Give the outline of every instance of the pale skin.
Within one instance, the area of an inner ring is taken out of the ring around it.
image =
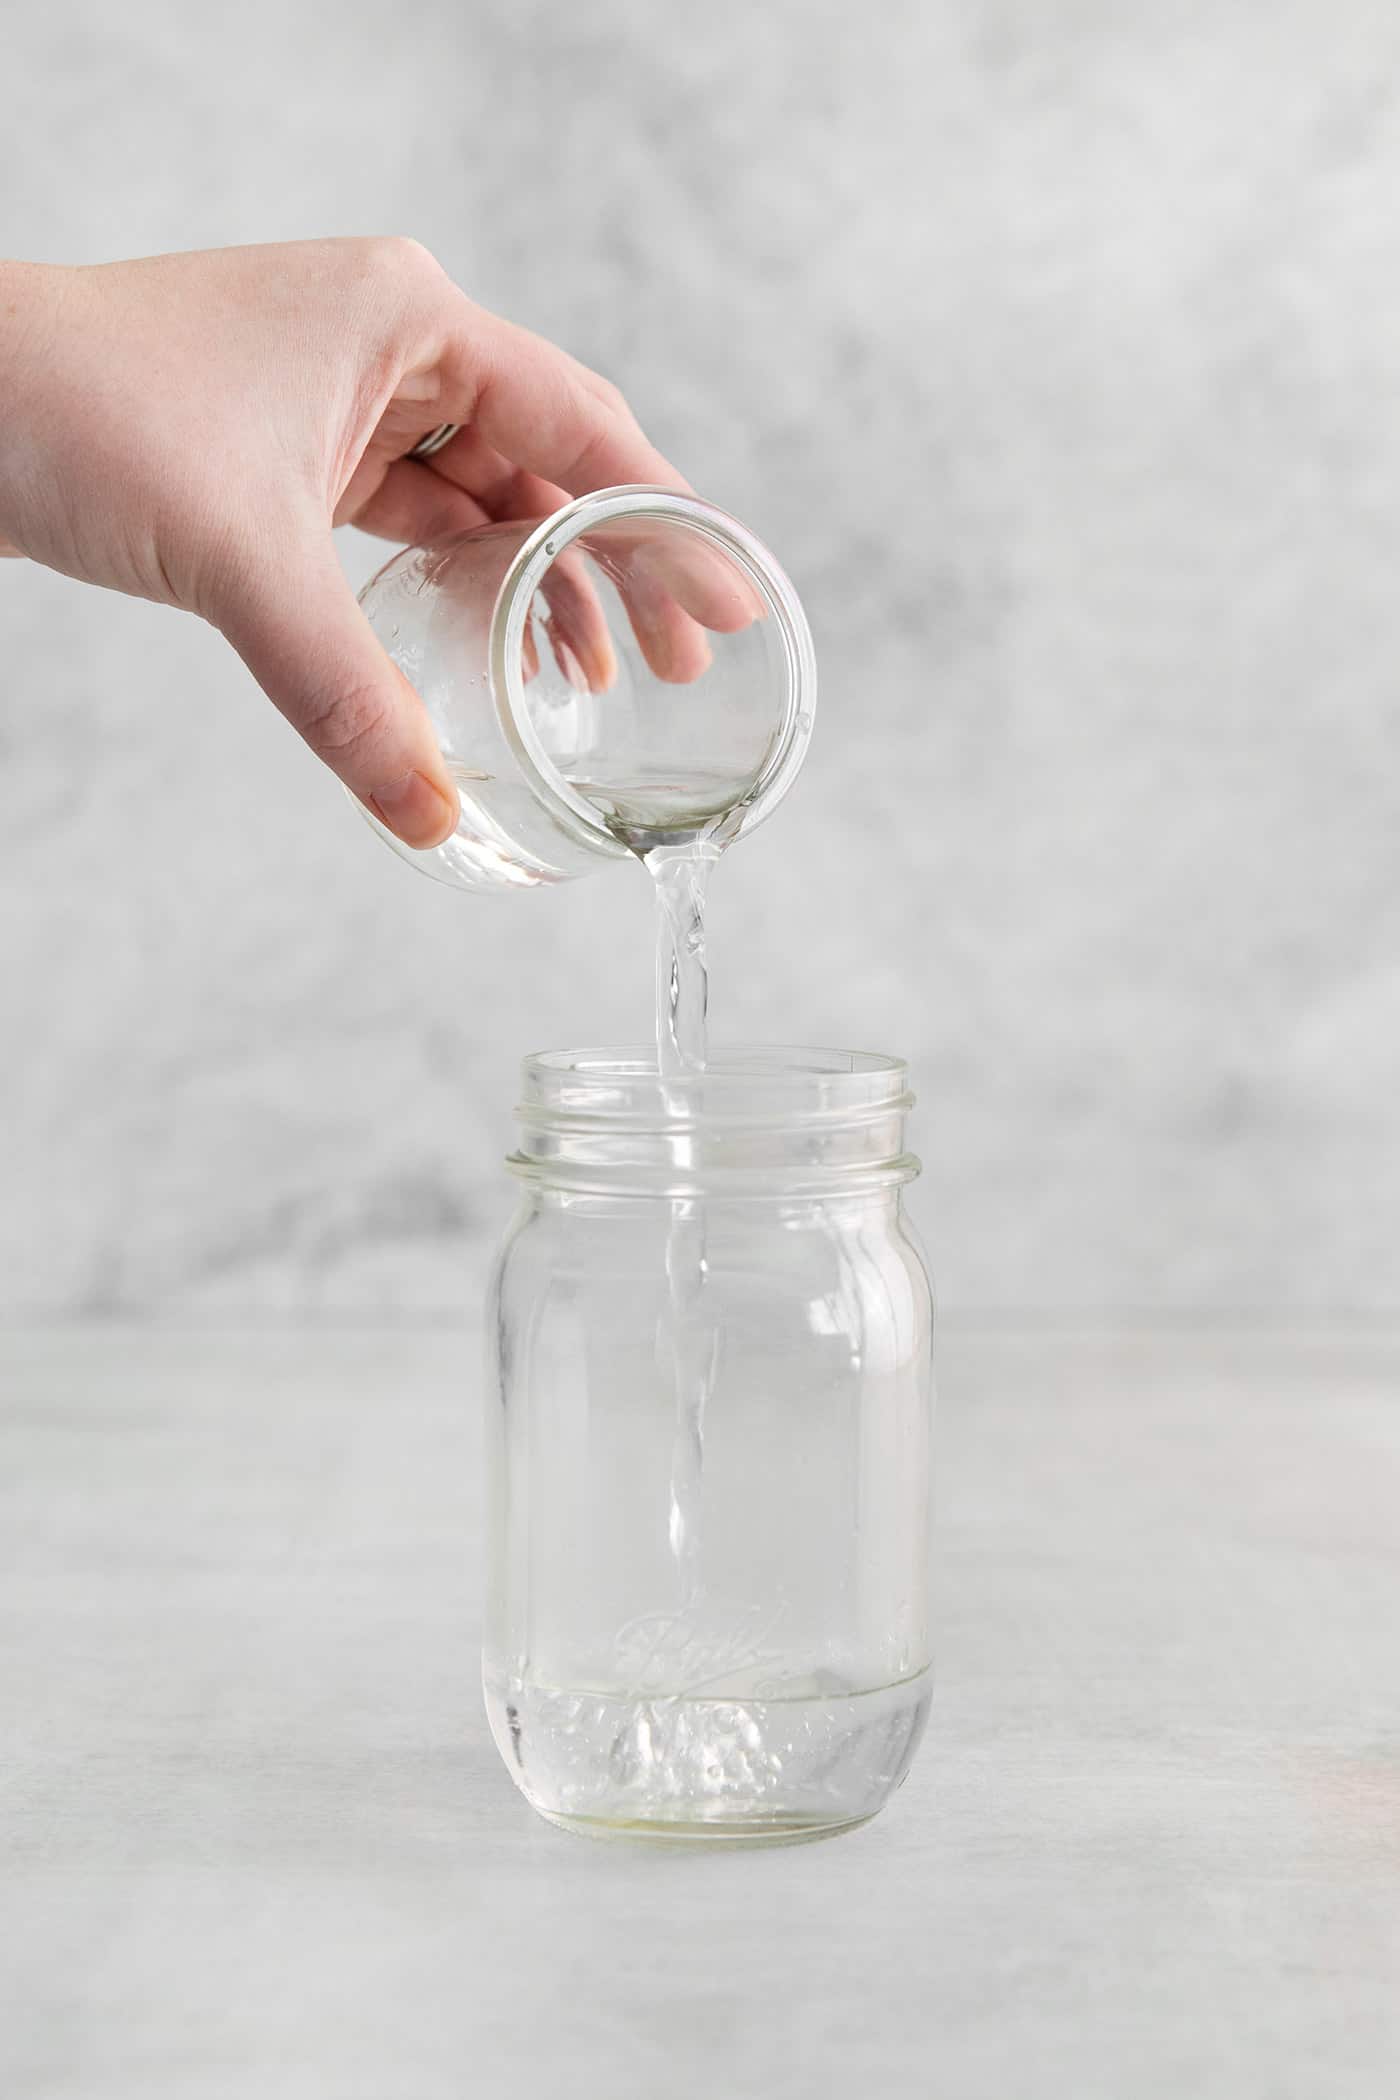
[[[332,527],[348,522],[395,542],[427,541],[490,521],[547,515],[573,496],[624,483],[687,486],[645,437],[618,389],[549,343],[475,305],[413,240],[370,238],[230,249],[79,268],[0,262],[0,549],[89,582],[196,613],[226,636],[266,694],[331,770],[410,846],[433,847],[452,832],[457,795],[418,697],[383,653],[357,606],[332,547]],[[700,631],[672,602],[658,616],[672,631],[641,638],[662,676],[691,678],[703,665]],[[424,433],[447,421],[465,427],[426,463],[405,457]],[[696,609],[711,628],[741,624],[753,610],[727,618]]]

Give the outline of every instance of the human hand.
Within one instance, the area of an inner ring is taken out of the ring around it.
[[[330,528],[346,521],[394,541],[431,541],[489,521],[548,515],[572,496],[625,482],[687,487],[645,437],[617,389],[547,342],[475,306],[416,242],[387,237],[220,250],[76,269],[0,263],[0,552],[21,554],[83,580],[196,612],[227,636],[265,692],[328,767],[410,846],[440,844],[457,822],[457,796],[421,702],[370,632],[334,554]],[[682,606],[659,592],[631,615],[662,676],[694,677],[703,666],[701,637]],[[464,428],[427,462],[405,457],[426,432],[447,421]],[[705,625],[742,625],[742,618],[705,617]]]

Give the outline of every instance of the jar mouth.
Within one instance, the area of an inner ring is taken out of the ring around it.
[[[858,1115],[863,1109],[907,1109],[912,1103],[904,1061],[881,1053],[794,1046],[737,1046],[713,1050],[704,1070],[661,1076],[654,1046],[570,1049],[537,1053],[524,1059],[522,1114],[580,1114],[632,1124],[686,1120],[768,1120],[778,1115],[797,1118]]]
[[[767,818],[792,786],[810,742],[816,695],[815,649],[796,589],[766,548],[738,519],[699,498],[660,487],[630,485],[584,494],[540,523],[521,546],[500,584],[490,626],[489,676],[500,728],[536,798],[569,835],[613,857],[628,853],[597,806],[551,760],[531,718],[522,671],[522,649],[532,601],[548,570],[576,539],[619,518],[666,520],[685,527],[718,548],[759,594],[781,640],[787,682],[783,718],[766,761],[736,810],[728,835],[732,839]]]
[[[885,1187],[914,1178],[919,1162],[903,1149],[903,1119],[912,1102],[905,1061],[879,1053],[792,1046],[741,1046],[715,1051],[704,1071],[662,1076],[653,1047],[574,1049],[539,1053],[524,1060],[520,1146],[507,1162],[515,1173],[553,1186],[677,1196],[705,1191],[754,1195],[824,1194]]]

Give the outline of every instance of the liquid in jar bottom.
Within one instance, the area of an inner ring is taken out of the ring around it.
[[[738,1843],[790,1842],[836,1833],[875,1814],[905,1777],[925,1727],[932,1692],[929,1669],[873,1689],[854,1690],[831,1672],[817,1671],[782,1698],[641,1696],[562,1689],[495,1672],[488,1664],[483,1683],[493,1735],[512,1776],[533,1807],[548,1819],[587,1834]]]

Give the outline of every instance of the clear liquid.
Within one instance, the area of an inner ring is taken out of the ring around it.
[[[717,775],[692,772],[664,781],[636,780],[581,788],[604,813],[611,830],[640,857],[654,880],[656,901],[655,1030],[659,1076],[676,1082],[705,1069],[707,1053],[708,976],[705,940],[705,903],[710,876],[738,816],[732,783]],[[673,1392],[674,1420],[667,1535],[677,1572],[678,1601],[684,1610],[698,1606],[703,1594],[701,1530],[705,1414],[717,1362],[719,1336],[705,1300],[707,1268],[703,1206],[696,1200],[673,1200],[664,1254],[669,1296],[656,1341],[657,1370]],[[678,1116],[687,1108],[680,1088],[666,1104]]]
[[[688,1610],[702,1600],[702,1510],[705,1420],[718,1357],[719,1337],[706,1302],[707,1266],[704,1215],[698,1202],[676,1201],[672,1206],[665,1256],[668,1290],[667,1312],[657,1337],[657,1363],[675,1395],[667,1538],[677,1570],[679,1603]]]
[[[821,1835],[873,1815],[906,1774],[928,1718],[930,1683],[928,1670],[873,1690],[852,1691],[835,1673],[816,1672],[804,1683],[785,1688],[785,1697],[643,1697],[552,1688],[488,1675],[485,1694],[493,1732],[512,1775],[536,1808],[549,1817],[600,1833],[632,1831],[699,1839],[757,1840]]]
[[[655,1017],[658,1069],[662,1078],[679,1078],[705,1069],[708,1049],[708,975],[705,938],[705,906],[709,880],[720,849],[704,838],[686,845],[651,849],[644,861],[654,880],[656,897],[656,1002]]]
[[[718,851],[730,842],[747,805],[748,790],[737,790],[733,776],[698,768],[674,770],[667,778],[623,777],[603,784],[577,779],[572,785],[596,807],[616,839],[644,858],[654,850],[679,847],[706,840]]]
[[[697,1199],[672,1201],[665,1256],[668,1291],[667,1317],[658,1336],[658,1360],[667,1372],[675,1397],[668,1536],[678,1575],[679,1600],[684,1609],[698,1605],[703,1593],[701,1532],[705,1416],[718,1356],[719,1336],[707,1304],[706,1230],[703,1206]],[[658,1070],[664,1082],[704,1070],[707,1056],[708,979],[703,915],[708,881],[720,849],[704,835],[685,845],[652,848],[644,858],[656,887],[656,1030]],[[668,1105],[679,1114],[686,1106],[678,1091]]]

